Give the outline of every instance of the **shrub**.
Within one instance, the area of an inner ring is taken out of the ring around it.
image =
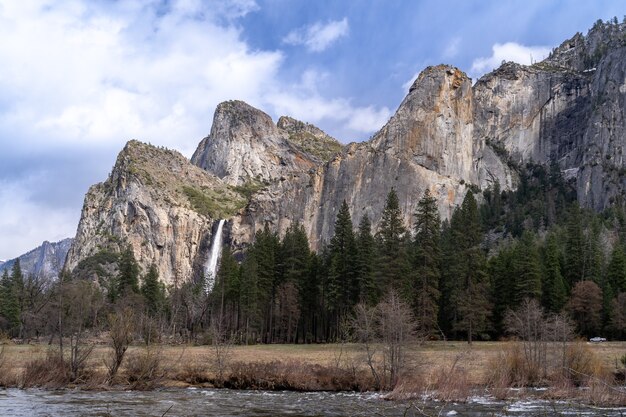
[[[326,366],[309,364],[298,361],[292,361],[284,362],[274,361],[272,362],[242,363],[238,362],[233,364],[231,374],[223,379],[214,381],[215,385],[229,388],[244,389],[282,390],[305,391],[343,391],[350,390],[365,391],[373,388],[373,380],[365,370],[354,375],[351,371]]]
[[[71,369],[69,365],[57,352],[49,351],[45,358],[41,358],[35,359],[28,363],[25,368],[22,377],[21,385],[23,388],[38,387],[50,389],[58,389],[67,386],[71,381]]]
[[[577,342],[569,345],[565,354],[565,363],[564,368],[565,376],[576,386],[588,386],[593,380],[610,381],[610,374],[607,369],[591,349],[583,342]]]
[[[186,361],[183,366],[182,370],[175,375],[174,379],[194,385],[203,384],[212,380],[208,377],[206,361],[199,360],[197,361]]]
[[[151,348],[146,348],[139,352],[133,352],[128,355],[126,362],[125,374],[131,389],[140,390],[146,390],[155,388],[163,378],[164,373],[161,367],[161,354],[160,350]]]
[[[506,349],[499,353],[495,358],[491,360],[488,366],[487,385],[494,391],[494,395],[498,396],[502,395],[512,387],[523,387],[537,385],[540,381],[540,375],[541,371],[536,363],[530,363],[526,358],[519,344],[516,343],[511,345]]]

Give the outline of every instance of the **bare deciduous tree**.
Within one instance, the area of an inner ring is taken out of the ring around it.
[[[415,338],[416,323],[410,306],[402,300],[396,292],[391,290],[376,307],[368,307],[363,304],[358,304],[355,309],[355,313],[352,323],[353,333],[356,341],[362,345],[365,351],[367,364],[371,371],[378,389],[393,388],[396,384],[401,373],[406,363],[405,353],[407,344]]]
[[[133,310],[129,308],[125,308],[120,311],[109,315],[109,322],[111,345],[113,349],[112,355],[107,363],[108,373],[108,381],[112,382],[120,367],[127,349],[133,338],[135,316]]]
[[[354,314],[351,325],[355,341],[360,344],[365,352],[366,362],[371,372],[375,382],[375,388],[378,390],[382,389],[382,381],[376,366],[375,359],[377,355],[376,342],[378,341],[377,326],[377,307],[369,307],[363,303],[360,303],[355,306]]]
[[[214,362],[217,373],[218,379],[222,380],[230,359],[234,342],[234,337],[229,331],[223,316],[219,314],[212,318],[211,325],[212,342],[214,353]]]
[[[63,283],[61,289],[65,298],[73,301],[64,304],[62,318],[64,322],[63,328],[66,336],[69,338],[70,356],[69,362],[73,380],[77,379],[81,370],[84,366],[94,348],[93,344],[87,345],[83,342],[85,329],[92,318],[99,308],[100,293],[93,283],[86,281],[73,281],[71,282]]]
[[[522,342],[524,357],[525,374],[529,382],[536,382],[539,378],[547,376],[548,366],[562,367],[565,359],[566,343],[573,338],[573,325],[569,317],[559,314],[554,314],[547,316],[536,299],[524,299],[518,309],[508,311],[505,317],[505,323],[508,332],[520,338]],[[549,364],[548,351],[548,342],[560,342],[561,352],[561,359],[558,364]]]
[[[409,305],[403,301],[395,291],[391,290],[383,299],[378,306],[379,314],[379,324],[380,332],[385,352],[385,363],[389,370],[389,386],[392,387],[397,383],[399,375],[405,364],[405,352],[407,343],[414,338],[416,326],[415,320]]]

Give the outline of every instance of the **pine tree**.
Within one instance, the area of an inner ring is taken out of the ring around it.
[[[515,249],[515,254],[513,260],[513,271],[515,279],[515,301],[517,307],[525,298],[541,299],[541,279],[542,275],[540,258],[533,235],[529,232],[525,231],[522,236]]]
[[[313,252],[309,264],[308,273],[308,277],[300,282],[298,286],[300,299],[301,321],[300,325],[301,327],[300,333],[304,342],[309,343],[318,341],[318,322],[320,319],[322,309],[320,307],[320,285],[321,277],[324,273],[323,263],[322,259]]]
[[[439,308],[439,327],[445,335],[451,335],[454,330],[458,315],[458,301],[460,290],[460,277],[459,277],[461,262],[457,254],[458,249],[454,240],[451,223],[457,224],[460,213],[458,206],[454,211],[450,223],[447,219],[442,222],[441,237],[440,241],[442,265],[439,284],[440,297]]]
[[[12,329],[15,325],[17,321],[17,302],[12,281],[6,268],[3,273],[2,279],[0,282],[0,299],[3,301],[0,305],[0,314],[6,321],[6,330]]]
[[[356,271],[359,288],[359,301],[367,303],[369,305],[376,305],[380,299],[381,293],[380,289],[375,279],[376,243],[371,231],[371,225],[369,217],[365,216],[360,220],[358,231],[356,238],[357,254],[357,262]]]
[[[149,314],[154,316],[158,314],[163,307],[165,299],[164,287],[159,281],[158,271],[155,264],[152,264],[149,269],[143,280],[143,284],[141,288],[141,292],[144,298]]]
[[[422,334],[426,336],[434,333],[437,328],[438,310],[438,305],[440,293],[438,287],[441,274],[440,267],[441,260],[440,245],[440,220],[436,200],[427,189],[418,203],[415,215],[414,240],[414,255],[413,259],[414,269],[414,277],[411,297],[414,301],[415,316]]]
[[[585,244],[585,272],[584,279],[593,281],[597,284],[601,286],[603,275],[604,256],[600,246],[600,235],[602,226],[598,217],[594,216],[590,223],[588,234]]]
[[[278,254],[280,247],[280,241],[276,233],[270,231],[267,222],[262,229],[255,234],[255,239],[248,252],[248,256],[252,257],[255,263],[254,269],[256,272],[256,307],[260,312],[260,337],[263,342],[267,343],[271,342],[271,330],[273,326],[272,318],[273,316],[274,302],[276,295],[276,289],[279,283],[278,264]]]
[[[275,290],[275,301],[273,337],[273,341],[292,343],[297,336],[294,331],[299,322],[300,316],[299,306],[307,302],[310,295],[299,290],[305,286],[309,277],[311,255],[307,235],[302,224],[296,221],[287,230],[281,244],[278,258],[280,275],[278,284]]]
[[[121,254],[119,260],[119,270],[117,280],[117,294],[122,296],[130,292],[137,293],[139,292],[139,275],[140,269],[135,257],[131,246],[129,245]]]
[[[502,199],[502,193],[500,185],[498,181],[493,184],[493,188],[490,188],[484,191],[485,200],[485,204],[481,206],[481,212],[483,220],[483,224],[485,224],[487,228],[494,228],[499,224],[503,208]]]
[[[254,251],[249,249],[244,258],[241,264],[240,285],[241,283],[240,301],[242,320],[241,320],[245,337],[244,338],[245,345],[258,339],[258,335],[261,328],[262,319],[262,313],[259,307],[258,270],[258,264],[255,258]]]
[[[507,246],[489,260],[488,264],[488,268],[491,284],[491,299],[493,307],[492,314],[492,318],[495,334],[503,334],[505,329],[503,321],[507,310],[513,308],[514,304],[514,295],[515,291],[513,279],[514,277],[512,273],[513,269],[512,265],[515,254],[514,250],[511,246]]]
[[[465,197],[456,220],[451,226],[451,231],[457,250],[456,272],[460,278],[460,285],[459,298],[455,300],[458,304],[457,310],[459,317],[454,328],[465,333],[470,344],[474,336],[482,334],[488,329],[491,310],[489,299],[488,277],[486,271],[486,258],[480,246],[482,235],[480,220],[477,205],[472,193],[468,192]]]
[[[572,207],[567,216],[566,233],[566,251],[565,249],[566,258],[564,275],[568,287],[571,288],[579,281],[583,280],[585,276],[585,239],[583,229],[582,216],[580,208],[576,203]]]
[[[220,324],[231,331],[237,331],[238,321],[240,290],[240,274],[239,267],[235,259],[229,246],[227,244],[222,250],[215,279],[215,285],[211,294],[214,307],[212,313],[214,317],[218,318]]]
[[[329,246],[330,262],[330,271],[328,287],[329,291],[328,296],[328,300],[336,317],[334,318],[338,321],[345,315],[358,300],[359,291],[356,273],[357,263],[356,243],[349,208],[345,200],[344,200],[339,210],[335,224],[335,230]]]
[[[279,261],[280,278],[281,282],[292,282],[297,283],[305,279],[308,271],[308,265],[310,258],[310,252],[308,238],[303,226],[300,222],[295,222],[287,230],[280,246]]]
[[[567,301],[567,289],[565,281],[561,271],[561,257],[556,237],[553,233],[547,236],[545,246],[544,269],[545,271],[543,285],[543,305],[548,312],[552,312],[559,313]]]
[[[622,292],[626,292],[626,256],[621,245],[616,245],[612,252],[608,267],[607,266],[606,278],[614,295]]]
[[[16,259],[12,267],[10,277],[5,269],[2,281],[3,304],[1,307],[2,315],[7,321],[10,332],[17,337],[21,337],[21,319],[23,304],[22,300],[24,285],[24,279],[19,259]]]
[[[409,267],[407,249],[407,231],[404,225],[402,212],[399,206],[399,201],[395,190],[393,187],[388,194],[377,234],[377,238],[380,255],[378,273],[379,278],[384,289],[387,290],[392,287],[399,289],[405,288],[409,273]]]
[[[620,293],[626,292],[626,256],[621,245],[617,244],[613,249],[607,269],[601,283],[603,308],[602,313],[602,320],[604,325],[607,325],[614,314],[613,310],[614,300]]]

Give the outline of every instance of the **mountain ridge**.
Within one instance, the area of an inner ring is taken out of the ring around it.
[[[10,271],[18,258],[20,261],[20,266],[25,277],[31,275],[37,278],[48,281],[58,279],[64,265],[67,254],[73,241],[73,238],[67,238],[60,241],[54,242],[45,241],[39,246],[15,258],[0,262],[0,274],[5,270]]]
[[[601,23],[594,26],[586,37],[578,34],[555,49],[547,59],[529,66],[507,63],[482,77],[473,86],[471,79],[458,68],[444,64],[425,68],[410,87],[408,93],[388,122],[366,142],[342,145],[315,126],[284,116],[274,123],[269,115],[241,101],[229,101],[217,105],[210,134],[200,142],[190,161],[177,162],[180,173],[192,170],[187,164],[207,172],[207,187],[230,197],[231,209],[200,218],[188,219],[190,223],[200,222],[202,231],[186,238],[172,235],[170,249],[156,256],[159,245],[145,227],[110,228],[111,235],[134,241],[133,247],[143,267],[149,259],[180,259],[183,254],[175,251],[174,247],[194,247],[184,256],[191,256],[184,269],[174,274],[179,279],[190,279],[201,272],[205,252],[210,244],[212,223],[219,218],[227,218],[226,234],[228,243],[237,249],[244,248],[265,225],[282,235],[295,221],[303,224],[313,249],[320,250],[330,240],[339,206],[345,200],[351,209],[354,226],[366,215],[376,228],[387,192],[393,187],[398,194],[406,225],[410,225],[419,199],[427,189],[435,196],[441,217],[448,218],[468,191],[480,192],[498,184],[503,191],[517,187],[517,168],[529,162],[557,166],[576,186],[579,202],[600,211],[621,199],[626,191],[626,178],[620,174],[626,167],[622,151],[624,144],[624,111],[626,99],[626,49],[623,42],[626,25]],[[113,188],[105,198],[91,189],[86,198],[76,243],[93,247],[93,230],[81,225],[94,223],[94,211],[104,223],[112,223],[105,207],[121,201],[132,205],[141,193],[151,194],[150,185],[136,179],[134,192],[109,178],[108,185]],[[166,211],[177,206],[177,193],[168,197],[141,203],[147,207],[152,203]],[[67,258],[70,269],[84,256],[76,250]],[[117,210],[118,224],[127,224],[128,211]],[[160,275],[171,277],[174,268],[160,264]],[[127,177],[129,167],[116,164],[118,177]],[[151,165],[160,166],[158,153]],[[598,39],[609,38],[606,48]]]

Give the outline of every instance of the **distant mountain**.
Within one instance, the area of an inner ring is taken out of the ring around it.
[[[17,258],[6,261],[0,262],[0,273],[6,269],[10,271],[14,264],[15,260],[19,258],[21,266],[24,276],[33,275],[43,279],[57,279],[59,274],[63,267],[67,253],[72,245],[73,239],[69,238],[56,242],[43,241],[42,245],[22,255]]]

